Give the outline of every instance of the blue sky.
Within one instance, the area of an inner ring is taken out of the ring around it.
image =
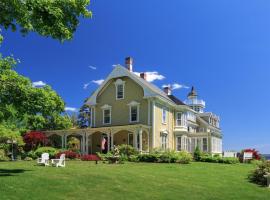
[[[221,124],[224,134],[224,150],[238,150],[243,148],[252,147],[259,149],[262,153],[270,153],[270,123],[269,110],[270,94],[269,90],[270,80],[270,1],[266,0],[255,1],[251,0],[187,0],[183,1],[175,0],[166,1],[156,0],[118,0],[114,1],[102,0],[92,0],[90,8],[94,11],[92,20],[82,19],[72,41],[63,43],[32,33],[23,38],[18,32],[14,33],[3,31],[5,39],[0,49],[5,56],[12,54],[21,60],[21,64],[17,67],[18,72],[28,77],[33,81],[42,81],[52,86],[64,99],[68,107],[79,108],[83,102],[98,86],[91,81],[105,79],[112,69],[113,64],[124,64],[124,58],[131,55],[134,59],[134,65],[135,71],[155,71],[166,78],[152,82],[159,86],[176,83],[188,86],[195,86],[201,98],[207,102],[207,111],[212,111],[221,116]],[[176,96],[185,99],[189,89],[182,88],[172,91]],[[90,83],[85,90],[84,84]],[[89,66],[96,68],[92,70]]]

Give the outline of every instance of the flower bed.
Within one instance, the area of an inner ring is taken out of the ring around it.
[[[58,158],[60,158],[61,154],[65,154],[65,158],[72,159],[79,159],[80,158],[80,154],[76,153],[72,151],[66,150],[68,151],[64,151],[57,153],[55,157]]]
[[[100,157],[96,156],[98,155],[88,154],[90,155],[83,155],[81,158],[82,161],[97,161],[101,160]]]

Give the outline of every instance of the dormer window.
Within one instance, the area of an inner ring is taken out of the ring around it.
[[[124,99],[124,90],[125,82],[120,79],[117,79],[116,83],[115,81],[116,91],[116,100],[119,100]]]
[[[130,115],[129,119],[130,123],[139,122],[139,105],[141,104],[137,103],[139,102],[133,101],[128,104],[130,112]]]

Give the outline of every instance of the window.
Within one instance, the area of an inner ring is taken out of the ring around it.
[[[121,85],[117,85],[117,99],[123,99],[124,97],[124,87],[121,83]]]
[[[115,81],[116,91],[116,100],[119,100],[124,99],[124,88],[125,82],[120,79],[117,79],[116,83]]]
[[[162,110],[162,123],[165,124],[166,124],[167,120],[167,110],[168,109],[164,108]]]
[[[177,137],[177,142],[176,147],[177,151],[181,151],[182,148],[181,143],[181,137]]]
[[[131,123],[134,122],[139,122],[139,105],[141,104],[137,103],[139,102],[133,101],[128,104],[130,111],[130,115],[129,120]]]
[[[186,127],[187,125],[187,115],[184,113],[179,112],[177,113],[176,114],[176,126],[182,126]]]
[[[133,122],[137,122],[138,120],[138,106],[131,106],[130,109],[130,113],[131,117],[130,115],[130,121]]]
[[[111,110],[109,109],[104,109],[103,112],[103,123],[106,124],[111,124]]]
[[[167,138],[168,134],[164,133],[162,133],[161,136],[161,148],[164,150],[168,149],[167,148],[168,136]]]
[[[133,133],[129,133],[128,136],[128,145],[133,146]]]
[[[111,124],[111,106],[110,106],[106,104],[107,105],[102,106],[101,108],[103,111],[103,124]]]
[[[206,152],[208,151],[208,143],[207,138],[203,138],[203,151]]]

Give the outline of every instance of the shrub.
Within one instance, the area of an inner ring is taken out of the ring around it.
[[[239,163],[239,159],[237,158],[222,158],[224,164],[235,164]]]
[[[7,161],[10,159],[6,156],[5,151],[6,150],[0,149],[0,150],[0,161]]]
[[[26,157],[25,156],[24,161],[31,161],[34,160],[30,157]]]
[[[123,144],[124,145],[121,145],[117,147],[119,150],[120,155],[126,155],[128,157],[132,155],[138,155],[138,151],[133,147],[132,146]]]
[[[68,141],[68,149],[74,152],[79,152],[80,146],[80,140],[78,138],[74,137],[70,137]]]
[[[248,177],[251,182],[261,185],[265,186],[267,183],[267,181],[266,177],[263,176],[267,174],[265,173],[270,173],[270,161],[265,161],[260,164],[258,164],[256,169],[249,174],[249,177]]]
[[[101,160],[100,157],[96,156],[98,155],[88,154],[90,155],[83,155],[81,158],[82,161],[97,161]]]
[[[80,158],[80,154],[74,152],[69,150],[65,151],[58,152],[55,156],[56,158],[60,158],[61,154],[65,154],[65,158],[72,159],[79,159]]]
[[[139,162],[139,158],[138,155],[132,155],[129,157],[129,161],[132,162]]]
[[[185,151],[181,151],[177,153],[178,155],[178,157],[176,161],[177,162],[181,164],[189,164],[192,160],[193,158],[191,154]]]
[[[44,153],[49,153],[50,158],[54,158],[59,151],[59,150],[52,147],[41,147],[39,148],[34,152],[37,157],[39,157]]]
[[[37,159],[38,157],[35,153],[34,151],[30,151],[26,153],[25,157],[29,157],[33,159]]]
[[[239,162],[238,158],[223,158],[219,155],[217,154],[213,156],[212,156],[209,154],[202,154],[200,161],[203,162],[218,163],[230,164],[234,164],[239,163]]]
[[[25,149],[26,151],[33,150],[37,149],[39,147],[37,146],[42,146],[46,145],[46,144],[48,140],[45,134],[41,132],[36,131],[32,131],[30,132],[25,134],[23,138],[23,139],[25,143]]]
[[[148,154],[142,154],[138,156],[138,160],[141,162],[158,162],[159,160],[160,155],[156,153],[150,153]]]
[[[193,156],[194,160],[196,161],[200,161],[201,159],[202,153],[199,148],[200,147],[196,146]]]

